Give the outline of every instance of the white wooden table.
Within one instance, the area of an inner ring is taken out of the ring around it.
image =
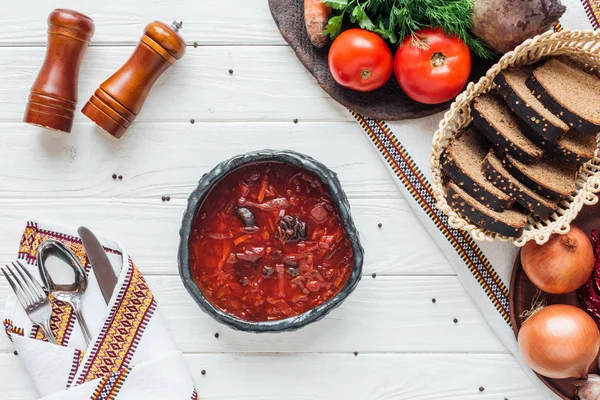
[[[178,346],[185,354],[202,399],[332,399],[380,400],[403,399],[540,399],[539,393],[484,321],[443,256],[409,208],[363,132],[345,109],[330,99],[303,68],[279,34],[271,18],[266,0],[22,0],[3,3],[0,25],[0,263],[14,259],[19,238],[28,217],[75,225],[84,224],[121,241],[129,250],[152,287]],[[243,334],[219,325],[198,308],[183,287],[177,274],[176,254],[180,221],[186,200],[200,176],[221,161],[239,153],[262,148],[290,148],[313,156],[337,172],[349,197],[366,252],[363,279],[354,294],[324,320],[295,333],[274,335]],[[189,44],[186,56],[159,80],[138,119],[121,141],[113,140],[78,112],[72,135],[54,133],[21,123],[28,92],[42,63],[46,44],[46,17],[56,7],[74,8],[94,18],[97,31],[85,56],[80,75],[79,109],[99,84],[129,57],[145,26],[150,20],[184,20],[182,34]],[[33,399],[37,396],[7,337],[0,335],[0,399]],[[9,289],[4,279],[0,279],[0,306],[2,310]],[[123,175],[123,180],[113,180],[113,174]],[[160,199],[168,194],[169,203]]]

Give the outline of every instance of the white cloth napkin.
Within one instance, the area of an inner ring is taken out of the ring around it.
[[[431,181],[431,157],[432,137],[443,117],[443,113],[420,119],[395,122],[387,122],[368,119],[352,113],[382,157],[403,194],[434,240],[444,253],[466,290],[499,338],[517,359],[523,368],[548,399],[558,399],[537,377],[524,362],[519,353],[509,316],[508,293],[513,264],[518,251],[516,247],[509,243],[494,242],[490,243],[475,243],[468,234],[449,228],[447,218],[437,210],[429,182]],[[600,25],[600,0],[561,0],[568,9],[560,21],[562,27],[576,29],[598,29]]]
[[[14,295],[10,296],[6,304],[4,324],[6,330],[42,398],[56,400],[107,399],[167,399],[196,400],[198,396],[181,355],[170,338],[154,298],[144,279],[125,250],[117,242],[99,238],[119,279],[107,306],[102,295],[88,259],[76,231],[45,223],[28,222],[20,244],[18,257],[35,277],[40,279],[36,261],[37,248],[42,241],[49,238],[61,241],[71,248],[88,272],[88,287],[82,299],[82,311],[93,337],[91,344],[86,348],[80,327],[73,314],[70,305],[54,300],[51,327],[59,345],[49,344],[41,330],[32,324]]]

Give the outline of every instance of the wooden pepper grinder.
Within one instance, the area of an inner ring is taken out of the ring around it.
[[[31,89],[24,117],[24,122],[68,133],[71,131],[77,102],[77,96],[79,69],[83,55],[94,32],[94,24],[91,18],[72,10],[62,9],[56,9],[48,16],[48,45],[44,62],[35,82]]]
[[[181,20],[177,20],[170,26],[156,20],[146,26],[144,34],[134,52],[126,63],[100,86],[91,97],[82,110],[85,115],[110,134],[117,138],[121,138],[140,111],[153,85],[163,72],[184,55],[186,48],[185,42],[178,32],[182,25]]]

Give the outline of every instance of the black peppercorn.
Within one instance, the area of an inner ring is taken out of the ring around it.
[[[484,387],[480,386],[479,389],[480,392],[483,392],[485,390]]]
[[[164,196],[162,196],[161,199],[163,202],[166,201],[166,197]]]
[[[436,303],[436,299],[434,298],[433,297],[431,301],[433,302],[431,303]]]
[[[171,197],[170,199],[170,196],[166,196],[166,201],[170,201]]]
[[[18,352],[16,350],[12,353],[16,356],[18,355]]]
[[[354,352],[354,356],[358,356],[358,352]]]
[[[376,273],[373,273],[372,276],[372,278],[376,278],[377,274],[376,276]]]
[[[204,375],[206,375],[206,370],[202,369],[204,370],[201,370],[201,374]]]
[[[191,119],[190,122],[192,124],[196,123],[195,122],[195,119]]]
[[[458,319],[456,318],[454,318],[453,322],[456,323],[458,323]]]
[[[116,180],[117,178],[117,174],[113,174],[112,176],[113,180]]]
[[[123,176],[121,175],[119,175],[118,178],[119,180],[123,180]]]
[[[382,223],[378,223],[378,228],[382,228]]]
[[[234,70],[233,69],[229,69],[228,73],[229,71],[229,74],[233,74],[234,72]]]
[[[219,333],[215,333],[214,337],[218,339],[219,337]]]
[[[198,42],[194,42],[193,46],[195,47],[193,48],[197,48],[198,46]]]
[[[298,119],[297,118],[292,121],[296,124],[298,123]]]

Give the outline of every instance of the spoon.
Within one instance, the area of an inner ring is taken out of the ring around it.
[[[37,251],[37,261],[40,274],[43,282],[48,291],[58,300],[71,304],[84,336],[86,345],[90,344],[92,338],[89,329],[81,312],[81,299],[87,288],[87,276],[84,268],[71,249],[59,241],[48,239],[41,243]],[[50,256],[54,256],[64,262],[73,270],[74,276],[73,282],[67,284],[59,283],[55,283],[48,271],[46,264]]]

